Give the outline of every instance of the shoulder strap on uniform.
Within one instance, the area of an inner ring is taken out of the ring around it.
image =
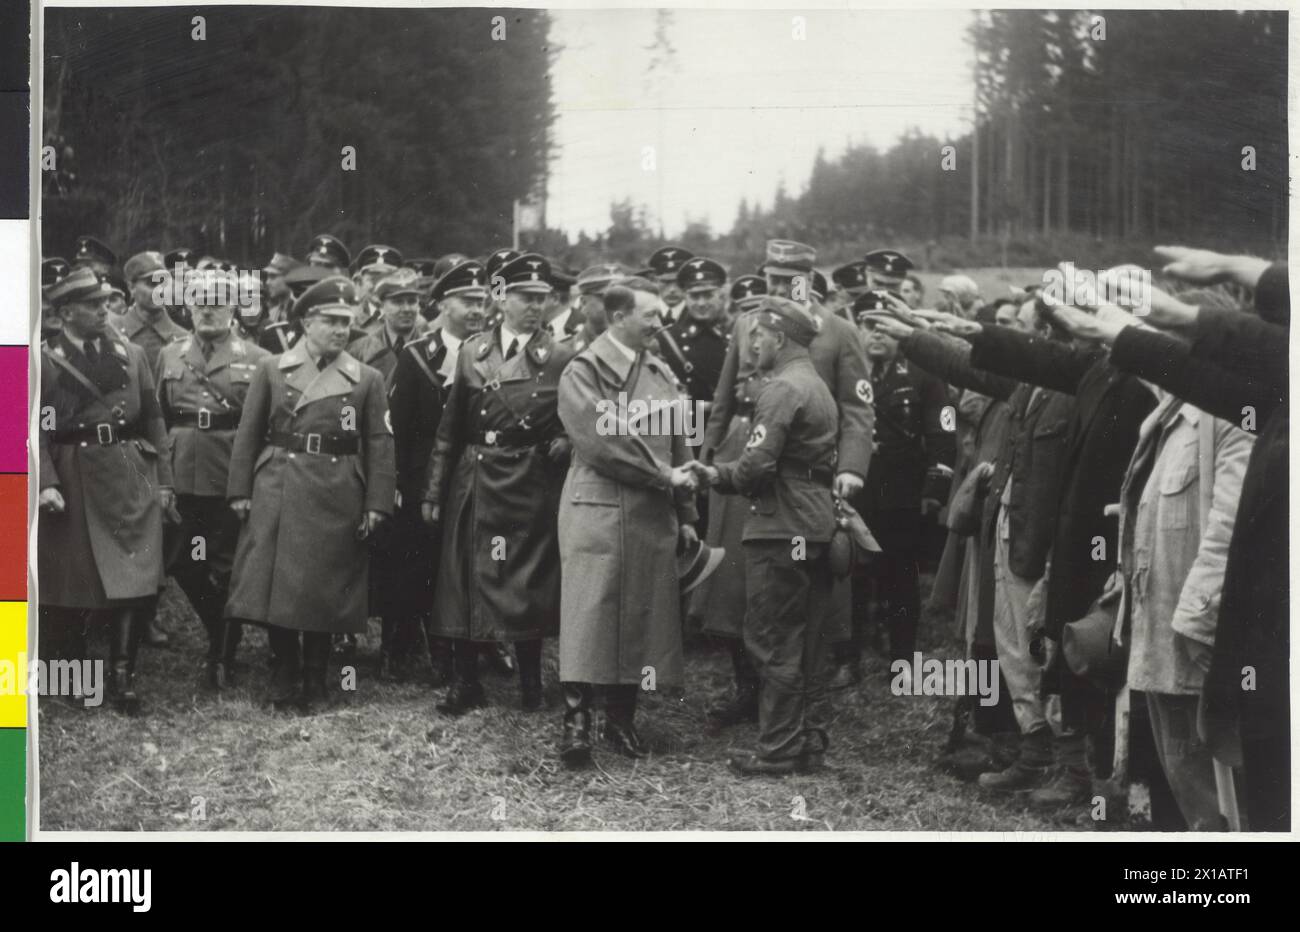
[[[433,386],[437,389],[441,389],[442,387],[437,378],[423,358],[418,345],[410,345],[406,349],[412,356],[417,364]]]
[[[112,407],[101,391],[79,370],[66,360],[51,352],[45,352],[45,357],[71,376],[92,394],[95,399],[108,407]]]

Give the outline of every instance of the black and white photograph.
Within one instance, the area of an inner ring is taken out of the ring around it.
[[[41,4],[32,55],[39,308],[32,308],[33,609],[30,824],[38,836],[138,833],[190,839],[232,833],[562,834],[954,833],[1006,838],[1112,833],[1279,837],[1292,832],[1289,447],[1289,10],[1167,9],[640,7],[602,6]]]

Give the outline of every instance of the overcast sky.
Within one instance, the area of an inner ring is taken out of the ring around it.
[[[971,51],[964,38],[970,11],[714,11],[674,9],[668,35],[675,54],[656,79],[648,74],[655,34],[655,10],[612,11],[555,10],[552,36],[563,49],[553,69],[558,153],[550,180],[547,223],[574,235],[608,228],[610,202],[625,197],[645,203],[670,236],[678,235],[689,219],[706,219],[716,232],[729,230],[742,197],[768,206],[780,180],[793,197],[804,188],[819,145],[833,158],[851,143],[868,142],[884,150],[910,125],[941,137],[962,135],[969,127],[971,100]],[[796,40],[794,16],[803,16],[806,39]]]

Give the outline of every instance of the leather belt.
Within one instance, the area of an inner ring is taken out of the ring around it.
[[[778,473],[782,478],[800,479],[813,482],[817,484],[828,488],[833,485],[833,473],[831,469],[822,467],[811,467],[801,464],[778,462]]]
[[[73,444],[94,442],[101,446],[109,446],[141,436],[132,424],[124,426],[107,423],[100,423],[88,427],[53,431],[52,442],[59,444]]]
[[[470,434],[470,443],[474,445],[513,447],[533,446],[545,442],[545,438],[537,431],[518,429],[506,429],[491,431],[477,432]]]
[[[340,437],[315,433],[306,434],[274,431],[269,435],[269,444],[294,452],[303,452],[322,455],[345,455],[360,453],[360,438],[353,436]]]
[[[241,412],[237,410],[222,410],[214,412],[206,409],[202,409],[196,412],[175,414],[171,427],[179,427],[196,428],[200,430],[230,430],[238,427]]]

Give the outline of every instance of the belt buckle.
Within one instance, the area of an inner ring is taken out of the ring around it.
[[[498,377],[495,377],[485,385],[490,390],[495,392],[499,390],[501,384]]]
[[[318,433],[310,433],[306,435],[306,442],[305,451],[311,454],[319,454],[321,451],[321,443],[322,435]]]
[[[114,442],[112,425],[108,423],[100,423],[95,426],[97,440],[100,446],[110,445]]]
[[[495,446],[497,442],[497,432],[494,430],[490,430],[484,433],[484,440],[487,445]]]
[[[205,408],[201,408],[197,414],[197,425],[199,429],[206,430],[210,428],[211,424],[211,412]]]

